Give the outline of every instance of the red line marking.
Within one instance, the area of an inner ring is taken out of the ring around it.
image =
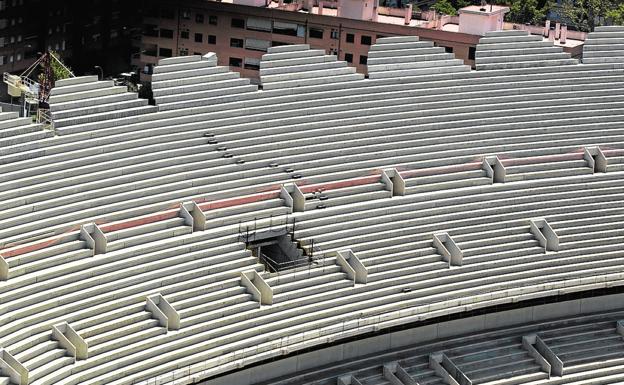
[[[377,174],[372,176],[364,177],[342,181],[333,182],[303,186],[298,185],[303,193],[308,193],[320,190],[322,191],[349,187],[362,185],[371,184],[379,182],[380,175]]]
[[[517,158],[501,160],[501,163],[506,166],[522,165],[540,163],[554,162],[558,162],[570,160],[580,160],[584,158],[584,153],[580,152],[575,152],[571,153],[554,155],[540,156],[521,158]]]
[[[197,206],[203,211],[218,209],[223,208],[230,207],[272,199],[279,197],[281,191],[273,191],[269,192],[241,197],[237,197],[203,203]]]
[[[100,226],[101,232],[110,232],[135,227],[146,224],[160,221],[177,217],[179,216],[179,209],[176,209],[158,213],[147,217],[143,217],[127,221],[114,223],[109,224]]]
[[[482,161],[477,161],[479,162],[474,162],[447,166],[426,168],[400,172],[401,176],[406,179],[417,177],[427,176],[447,173],[464,171],[475,170],[480,169],[482,165]]]

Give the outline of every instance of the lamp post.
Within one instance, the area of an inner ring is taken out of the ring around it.
[[[99,66],[94,66],[94,68],[99,70],[101,76],[98,77],[98,80],[103,80],[103,69]]]

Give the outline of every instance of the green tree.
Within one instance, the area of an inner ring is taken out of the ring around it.
[[[618,25],[624,25],[624,3],[618,5],[614,8],[608,11],[607,10],[606,16],[609,21],[613,24]]]
[[[61,62],[61,58],[59,54],[53,51],[50,51],[51,56],[50,60],[50,64],[55,82],[59,80],[68,78],[72,76],[70,69]],[[43,73],[39,73],[39,82],[42,83],[43,81]],[[42,62],[41,67],[42,72],[44,70]]]
[[[432,7],[436,12],[447,15],[456,15],[457,13],[457,9],[448,1],[450,0],[438,0]]]
[[[512,0],[509,5],[510,11],[507,15],[507,20],[514,23],[524,24],[526,23],[535,24],[539,24],[544,20],[546,13],[545,7],[540,7],[538,1],[539,0]]]
[[[614,18],[621,17],[622,13],[620,10],[622,5],[622,0],[562,0],[561,8],[562,16],[574,27],[579,30],[588,32],[594,30],[596,26],[605,24],[607,18]]]

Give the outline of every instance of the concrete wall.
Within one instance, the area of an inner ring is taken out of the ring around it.
[[[376,354],[413,345],[427,343],[438,339],[447,338],[494,329],[514,326],[600,312],[624,309],[624,294],[615,294],[515,309],[460,319],[398,331],[316,350],[306,353],[292,356],[232,373],[221,377],[199,383],[205,385],[250,385],[271,379],[300,372],[305,370],[354,359],[371,354]]]

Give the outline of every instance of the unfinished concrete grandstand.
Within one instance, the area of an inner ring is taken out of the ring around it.
[[[600,384],[624,381],[624,267],[624,27],[604,27],[589,35],[583,64],[559,48],[521,31],[490,32],[477,45],[475,72],[441,48],[412,36],[380,38],[370,50],[368,79],[326,52],[303,45],[271,47],[261,62],[261,89],[217,62],[214,54],[161,59],[153,74],[154,106],[112,83],[88,76],[57,81],[49,99],[52,125],[35,124],[10,112],[0,115],[0,385],[87,384],[250,384],[262,382],[280,384]],[[488,316],[473,317],[478,309],[488,309]]]

